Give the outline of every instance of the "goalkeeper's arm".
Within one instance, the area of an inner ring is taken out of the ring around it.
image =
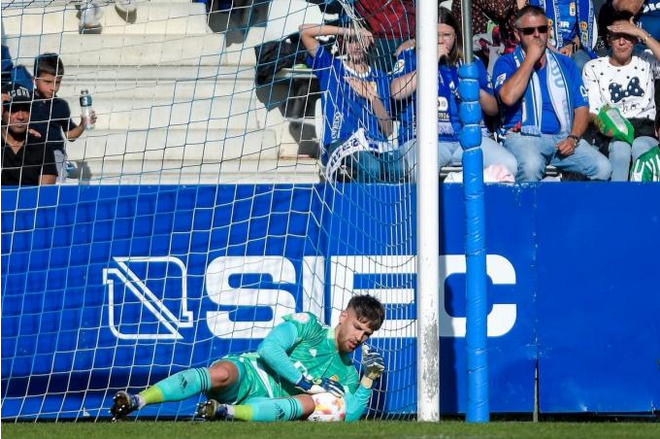
[[[312,394],[329,392],[338,397],[343,396],[344,392],[343,388],[340,384],[326,378],[317,379],[313,381],[304,376],[294,365],[286,352],[299,342],[299,335],[297,327],[292,322],[285,322],[276,326],[261,343],[258,348],[258,352],[260,356],[272,370],[285,380],[293,384],[300,390],[305,393]]]
[[[296,345],[298,341],[298,329],[292,322],[283,322],[273,328],[264,340],[260,344],[257,351],[260,356],[269,367],[287,381],[294,384],[302,378],[302,374],[294,365],[289,358],[287,351]]]
[[[372,394],[372,387],[375,380],[379,379],[384,371],[384,362],[381,356],[375,351],[370,351],[367,345],[363,345],[363,353],[362,362],[365,372],[355,392],[346,392],[344,397],[346,405],[346,412],[345,421],[348,422],[359,420],[362,416],[368,404]]]

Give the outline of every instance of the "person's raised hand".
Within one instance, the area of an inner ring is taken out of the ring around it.
[[[437,57],[439,63],[443,58],[448,56],[450,49],[444,42],[440,42],[437,46]]]
[[[533,38],[529,43],[526,48],[526,57],[535,63],[539,61],[542,57],[545,51],[546,47],[545,43],[539,38]]]

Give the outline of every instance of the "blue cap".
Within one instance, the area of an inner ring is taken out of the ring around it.
[[[8,94],[10,98],[8,101],[3,102],[3,106],[8,109],[18,104],[21,104],[21,107],[27,106],[31,106],[32,100],[32,93],[25,87],[21,85],[14,83],[6,83],[2,85],[2,94]]]

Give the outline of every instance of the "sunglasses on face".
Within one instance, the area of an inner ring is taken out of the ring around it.
[[[628,41],[632,42],[636,42],[636,37],[627,34],[621,33],[610,33],[608,38],[612,41],[617,41],[621,39],[622,38]]]
[[[536,30],[537,31],[541,34],[546,34],[548,31],[548,25],[540,25],[542,26],[534,27],[522,27],[518,28],[519,32],[526,36],[530,36],[534,34]]]

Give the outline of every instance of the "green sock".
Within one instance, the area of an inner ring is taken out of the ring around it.
[[[166,402],[180,401],[207,391],[211,389],[211,380],[208,368],[197,368],[182,371],[160,381],[153,386],[139,393],[146,405],[157,403]]]
[[[234,413],[233,414],[234,419],[244,421],[265,422],[269,422],[300,419],[303,413],[303,409],[301,403],[296,398],[291,397],[287,398],[282,398],[265,400],[253,403],[233,406]]]

